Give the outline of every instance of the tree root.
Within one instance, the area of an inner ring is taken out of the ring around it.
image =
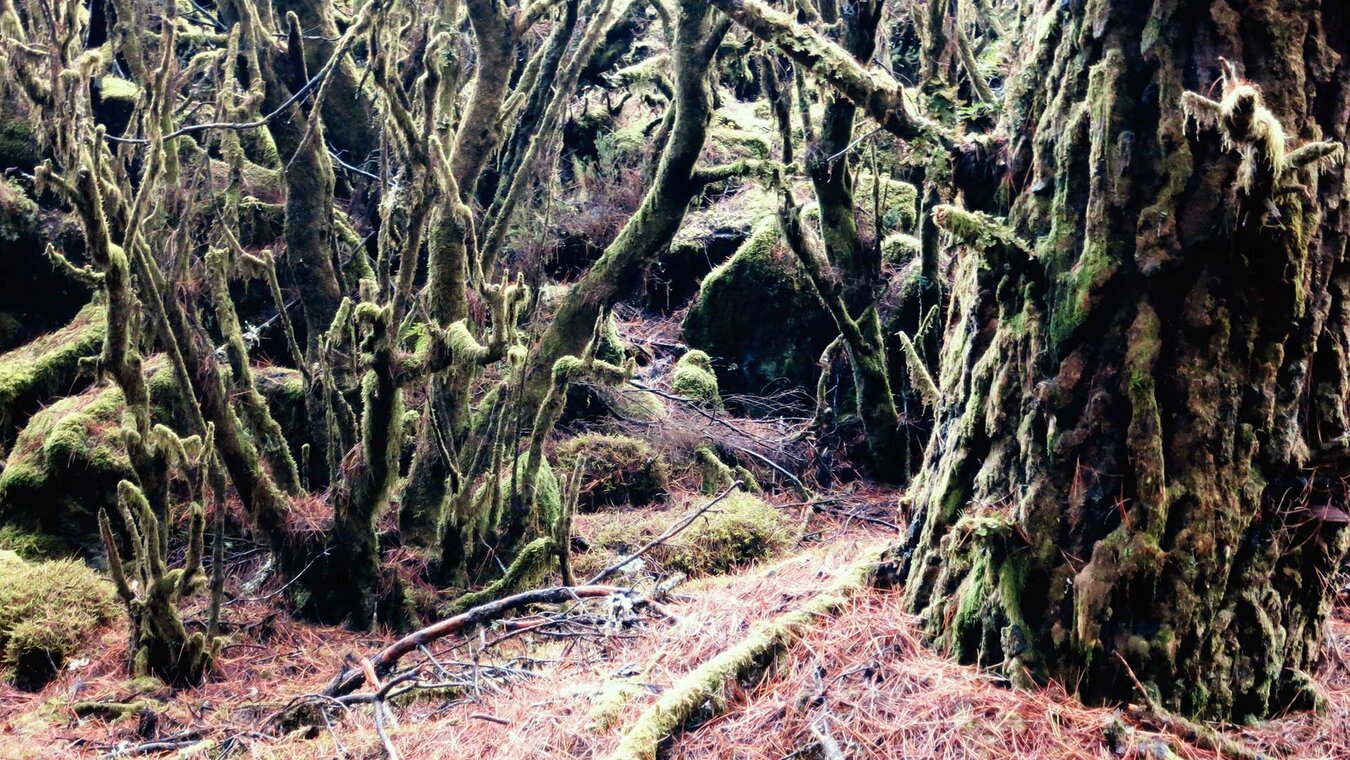
[[[463,594],[450,604],[448,612],[453,615],[501,598],[517,591],[538,577],[555,553],[555,541],[550,537],[541,537],[528,544],[521,550],[501,577],[483,589]]]
[[[1256,751],[1235,740],[1220,733],[1209,727],[1174,714],[1159,705],[1150,692],[1140,683],[1124,658],[1117,651],[1116,656],[1120,660],[1128,675],[1145,702],[1144,706],[1130,705],[1125,713],[1136,722],[1149,723],[1161,730],[1194,745],[1217,752],[1224,756],[1244,760],[1272,760],[1271,756]]]
[[[654,760],[661,743],[685,727],[703,706],[711,703],[716,709],[727,682],[744,679],[755,671],[766,667],[821,616],[833,615],[857,591],[867,586],[875,576],[881,563],[880,555],[873,554],[846,569],[831,586],[796,609],[755,625],[743,640],[704,663],[673,685],[626,730],[617,749],[609,756],[609,760]]]

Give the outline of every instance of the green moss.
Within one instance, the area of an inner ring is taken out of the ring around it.
[[[622,365],[628,355],[628,349],[618,331],[616,323],[612,313],[608,316],[601,334],[601,341],[596,348],[596,358],[617,365]]]
[[[733,128],[720,128],[712,130],[709,136],[709,142],[713,149],[721,149],[727,157],[736,158],[755,158],[764,159],[769,157],[771,149],[768,139],[763,135],[756,132]]]
[[[917,220],[917,209],[918,191],[914,185],[887,177],[881,177],[880,186],[875,188],[879,195],[881,216],[879,228],[883,233],[893,231],[914,231]],[[872,172],[860,172],[855,187],[855,199],[860,209],[871,215],[875,213],[874,202],[874,181]]]
[[[919,239],[905,233],[894,233],[885,237],[881,244],[883,260],[893,265],[901,265],[917,258],[921,252],[921,243]]]
[[[630,436],[588,433],[564,441],[556,449],[558,465],[566,473],[571,473],[579,463],[584,468],[579,501],[579,507],[592,510],[600,506],[624,504],[642,506],[664,497],[669,479],[669,466],[664,457],[654,452],[646,442]]]
[[[69,324],[0,356],[0,440],[4,440],[6,430],[18,425],[27,415],[63,392],[67,392],[77,384],[79,359],[96,356],[100,353],[105,333],[105,310],[100,304],[89,304],[81,310]]]
[[[14,241],[32,235],[36,232],[38,217],[38,206],[16,182],[4,176],[0,181],[0,242]]]
[[[607,732],[616,725],[623,710],[629,702],[645,694],[647,690],[633,678],[615,678],[605,681],[590,697],[591,706],[587,716],[586,726],[588,730],[597,733]]]
[[[520,550],[504,574],[498,579],[482,589],[464,594],[454,600],[442,614],[447,617],[507,596],[535,584],[547,574],[551,560],[555,555],[555,545],[550,537],[542,537],[536,539]]]
[[[116,101],[128,103],[133,103],[140,96],[141,88],[133,82],[112,76],[104,76],[99,79],[100,97],[106,101]]]
[[[658,555],[667,569],[680,571],[692,575],[723,573],[736,567],[775,555],[788,547],[795,539],[794,527],[774,506],[751,494],[738,491],[729,495],[712,510],[699,518]]]
[[[707,274],[680,328],[686,344],[715,356],[727,370],[719,379],[726,387],[737,392],[757,393],[790,387],[813,387],[820,373],[815,359],[839,332],[796,257],[780,244],[778,224],[772,220],[761,223],[729,259]]]
[[[115,597],[111,586],[85,565],[75,561],[27,562],[12,552],[0,551],[0,666],[5,666],[8,679],[22,688],[37,689],[57,673],[83,637],[102,624],[112,619],[116,611]]]
[[[719,409],[722,404],[717,378],[712,369],[710,357],[705,352],[695,349],[684,354],[677,362],[672,373],[672,390],[677,394]]]
[[[0,116],[0,165],[9,166],[31,171],[42,158],[37,149],[38,144],[31,128],[22,116],[16,117],[9,115]]]
[[[64,542],[57,538],[39,531],[26,529],[14,524],[6,524],[0,527],[0,551],[11,551],[27,561],[54,558],[69,552],[69,548]]]
[[[23,527],[26,531],[51,537],[67,546],[93,556],[102,555],[102,542],[98,535],[96,516],[99,508],[115,509],[115,493],[118,481],[134,478],[121,432],[125,405],[120,391],[112,385],[100,385],[62,399],[33,414],[15,438],[5,467],[0,473],[0,522]],[[158,356],[147,363],[146,369],[155,423],[180,428],[173,415],[180,404],[180,393],[167,362]],[[60,343],[59,352],[68,352],[55,364],[77,362],[80,353]],[[304,430],[303,399],[293,421],[298,429]]]

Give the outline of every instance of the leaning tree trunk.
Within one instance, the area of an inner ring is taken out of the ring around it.
[[[1214,718],[1265,716],[1308,695],[1304,674],[1317,656],[1333,580],[1346,549],[1345,491],[1347,286],[1344,142],[1350,107],[1350,13],[1342,3],[1311,0],[1041,0],[1025,28],[1039,30],[1010,80],[1006,116],[1012,230],[979,216],[939,208],[939,222],[963,241],[940,370],[941,402],[934,435],[912,497],[912,529],[905,549],[906,597],[932,637],[966,660],[996,666],[1015,682],[1058,680],[1092,700],[1135,699],[1125,664],[1172,709]],[[1260,91],[1224,73],[1225,58]]]

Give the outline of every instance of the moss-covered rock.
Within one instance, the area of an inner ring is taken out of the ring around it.
[[[299,463],[303,444],[311,442],[306,413],[306,391],[303,377],[297,369],[272,365],[253,367],[253,373],[259,391],[267,402],[270,411],[286,438],[293,458]]]
[[[706,352],[696,349],[687,352],[678,360],[673,369],[671,383],[673,391],[677,394],[714,408],[720,408],[722,404],[718,382],[712,367],[711,360]]]
[[[0,551],[0,665],[9,681],[23,689],[38,689],[53,677],[87,634],[113,618],[117,609],[112,585],[83,564],[75,561],[27,562],[14,552]]]
[[[0,477],[0,521],[59,539],[70,548],[101,556],[102,545],[97,526],[97,512],[102,508],[115,509],[117,482],[134,477],[119,428],[125,407],[121,392],[116,387],[100,386],[58,401],[34,415],[18,436]]]
[[[3,110],[7,111],[5,115],[0,115],[0,166],[13,167],[30,173],[41,159],[37,149],[37,142],[31,128],[24,117],[16,115],[8,109],[17,105],[12,102],[3,102]]]
[[[26,560],[35,560],[56,558],[70,550],[59,538],[33,530],[29,530],[15,524],[0,525],[0,551],[9,551]]]
[[[729,495],[667,545],[654,550],[666,569],[684,572],[692,576],[723,573],[742,565],[772,556],[784,550],[795,540],[795,530],[789,521],[773,505],[752,494],[738,491]]]
[[[116,509],[116,486],[121,479],[135,479],[120,430],[125,407],[121,391],[112,385],[99,385],[60,400],[32,415],[17,436],[0,476],[0,523],[49,540],[42,555],[72,551],[96,557],[104,553],[95,518],[100,508]],[[303,386],[297,371],[261,367],[257,373],[258,383],[293,446],[298,446],[305,428]],[[173,417],[181,398],[173,373],[163,358],[155,356],[146,365],[155,422],[180,430],[182,424]]]
[[[709,203],[690,210],[666,253],[655,262],[647,273],[645,307],[667,314],[686,304],[697,294],[701,281],[716,267],[730,258],[763,220],[774,216],[776,205],[774,195],[754,184],[740,186],[734,193],[718,195]]]
[[[918,257],[921,252],[921,241],[916,237],[903,233],[894,233],[885,237],[880,245],[884,261],[894,266],[900,266]]]
[[[712,271],[704,281],[681,327],[684,340],[691,346],[701,349],[717,359],[720,379],[726,388],[735,392],[761,393],[770,390],[813,386],[818,376],[817,358],[838,332],[797,259],[779,243],[778,224],[769,220],[758,227],[732,258]]]
[[[0,356],[0,443],[7,441],[32,412],[61,394],[78,389],[79,376],[78,365],[80,359],[99,355],[105,332],[105,309],[99,304],[89,304],[81,310],[69,324],[59,330],[45,335]]]
[[[914,185],[887,177],[882,177],[879,186],[874,186],[873,175],[869,172],[861,172],[855,187],[855,200],[859,209],[869,216],[875,215],[876,207],[875,200],[881,201],[879,207],[881,218],[879,227],[882,233],[901,232],[910,232],[914,230],[917,220],[917,189]]]
[[[38,206],[14,181],[6,177],[0,177],[0,243],[11,242],[34,233],[38,223]]]
[[[590,511],[603,506],[621,505],[644,506],[665,496],[669,478],[669,465],[664,457],[654,452],[648,443],[630,436],[588,433],[563,441],[556,450],[559,469],[569,475],[577,465],[584,468],[578,504],[579,509]]]

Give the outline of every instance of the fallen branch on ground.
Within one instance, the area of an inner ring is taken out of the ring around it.
[[[610,760],[653,760],[662,741],[679,731],[702,705],[717,701],[728,682],[740,679],[753,670],[767,665],[820,616],[833,614],[858,590],[868,585],[881,563],[880,554],[868,557],[846,569],[829,588],[809,600],[799,608],[755,625],[742,641],[704,663],[673,685],[626,730],[617,749],[610,756]]]
[[[600,598],[628,592],[620,587],[603,585],[586,585],[574,587],[554,587],[523,592],[481,605],[411,633],[386,647],[369,660],[371,671],[378,677],[387,676],[404,656],[439,639],[492,621],[510,612],[535,604],[555,604],[589,598]],[[324,696],[336,698],[351,693],[368,679],[363,668],[345,668],[323,692]],[[648,603],[647,599],[634,599],[634,607]]]

